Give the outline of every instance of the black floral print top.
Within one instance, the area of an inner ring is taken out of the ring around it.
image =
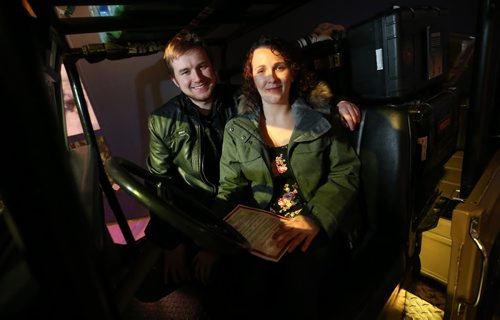
[[[300,195],[297,182],[291,171],[287,165],[289,162],[287,150],[288,145],[269,148],[272,174],[274,182],[274,190],[272,199],[269,210],[274,213],[290,218],[292,218],[300,214],[305,202]]]

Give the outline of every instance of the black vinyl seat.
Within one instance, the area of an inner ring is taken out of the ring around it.
[[[400,287],[409,274],[412,264],[410,258],[413,253],[410,249],[413,194],[412,161],[414,153],[414,144],[412,140],[412,125],[408,113],[405,109],[386,106],[373,106],[362,109],[362,120],[358,130],[351,135],[352,143],[361,161],[360,184],[360,203],[367,227],[365,237],[354,252],[346,275],[343,279],[341,296],[336,297],[339,308],[334,317],[345,319],[374,319],[396,288]],[[331,290],[338,290],[335,284]]]

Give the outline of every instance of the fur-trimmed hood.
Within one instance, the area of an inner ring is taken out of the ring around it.
[[[329,113],[330,111],[333,94],[331,90],[329,85],[324,81],[320,81],[310,92],[306,100],[310,107],[320,112]],[[238,109],[238,114],[245,114],[253,112],[259,110],[260,106],[256,105],[250,101],[242,94],[239,98]]]

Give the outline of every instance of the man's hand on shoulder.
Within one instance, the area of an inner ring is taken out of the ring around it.
[[[341,121],[347,129],[348,127],[352,131],[354,131],[359,123],[361,118],[361,113],[357,105],[345,100],[341,100],[337,105],[337,106]]]

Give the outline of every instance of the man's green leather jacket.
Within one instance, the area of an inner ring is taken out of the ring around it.
[[[163,176],[170,176],[176,184],[185,184],[192,196],[207,203],[214,197],[217,191],[216,181],[211,183],[207,177],[211,174],[210,170],[218,170],[218,161],[207,166],[204,160],[203,144],[208,143],[215,145],[215,149],[221,150],[224,127],[227,121],[236,114],[237,99],[235,95],[236,91],[234,87],[217,85],[214,92],[214,98],[211,115],[208,121],[202,121],[197,108],[186,95],[182,93],[170,100],[160,108],[151,113],[149,118],[150,146],[147,164],[150,172]]]

